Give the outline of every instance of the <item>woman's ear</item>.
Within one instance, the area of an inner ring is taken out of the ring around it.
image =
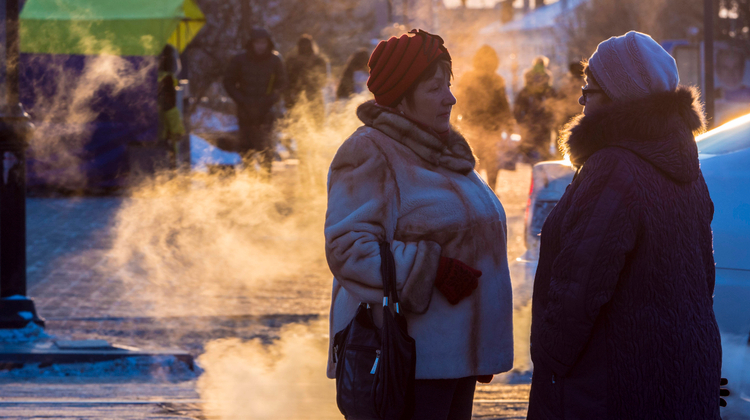
[[[405,100],[403,98],[394,108],[402,114],[405,114],[406,110]]]

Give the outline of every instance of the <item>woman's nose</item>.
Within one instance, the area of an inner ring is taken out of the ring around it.
[[[584,96],[582,95],[581,95],[578,100],[578,102],[581,106],[585,106],[586,105]]]
[[[446,105],[452,106],[456,104],[457,101],[455,97],[450,90],[449,90],[446,97],[443,102]]]

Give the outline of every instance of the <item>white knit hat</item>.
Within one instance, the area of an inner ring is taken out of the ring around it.
[[[626,101],[642,98],[655,93],[672,91],[676,90],[679,83],[679,75],[675,60],[655,41],[648,35],[633,30],[624,35],[611,38],[600,43],[594,53],[589,60],[589,66],[596,80],[611,100],[618,101]]]

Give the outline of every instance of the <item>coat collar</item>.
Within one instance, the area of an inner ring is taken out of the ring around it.
[[[433,131],[419,125],[391,109],[378,105],[372,100],[360,105],[357,110],[357,115],[365,125],[374,128],[409,148],[416,154],[428,162],[436,166],[441,166],[453,171],[465,174],[470,172],[474,169],[476,160],[468,143],[461,134],[452,129],[446,139],[441,139],[439,135]]]
[[[700,172],[697,148],[694,135],[705,130],[705,120],[697,89],[681,86],[676,91],[660,93],[634,101],[613,103],[593,114],[586,116],[582,114],[574,118],[565,128],[561,134],[561,148],[569,155],[574,166],[581,167],[589,157],[599,150],[609,147],[620,147],[631,151],[661,171],[670,178],[680,183],[690,182],[698,178]]]

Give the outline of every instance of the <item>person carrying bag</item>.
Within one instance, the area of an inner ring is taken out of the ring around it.
[[[370,57],[368,87],[376,99],[358,106],[357,115],[363,124],[339,148],[331,164],[328,179],[328,200],[324,232],[327,263],[333,275],[330,318],[328,378],[338,378],[338,401],[347,418],[407,419],[412,420],[470,420],[477,381],[490,381],[493,375],[511,369],[513,360],[512,297],[506,250],[507,235],[505,214],[499,199],[474,170],[476,161],[465,138],[450,127],[450,112],[456,101],[451,92],[452,62],[441,37],[417,30],[381,42]],[[415,360],[402,355],[409,354],[408,335],[414,339]],[[411,381],[414,377],[413,415],[409,415]]]
[[[388,241],[380,244],[381,272],[384,287],[383,300],[384,314],[382,327],[378,329],[374,323],[370,304],[361,303],[354,318],[345,329],[336,334],[334,341],[334,353],[337,365],[336,376],[337,404],[342,414],[348,419],[381,419],[406,420],[412,417],[414,409],[414,386],[416,363],[416,350],[415,341],[408,335],[406,319],[400,312],[395,276],[395,264]]]

